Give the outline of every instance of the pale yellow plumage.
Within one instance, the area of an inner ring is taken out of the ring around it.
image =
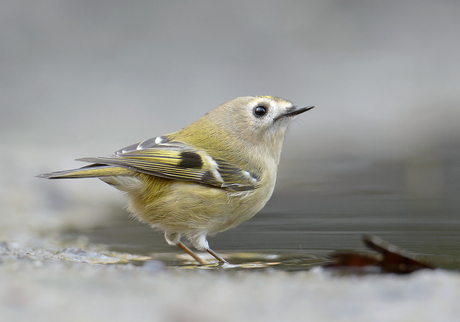
[[[79,159],[94,164],[78,169],[44,174],[39,177],[48,178],[71,178],[98,177],[105,182],[129,194],[129,209],[138,219],[164,231],[167,242],[172,245],[178,245],[197,259],[201,260],[179,241],[182,235],[191,241],[195,248],[208,251],[221,261],[225,261],[209,248],[206,236],[232,228],[249,219],[262,209],[271,196],[274,188],[281,149],[287,127],[293,117],[313,107],[294,107],[291,102],[270,96],[238,97],[221,105],[187,127],[177,132],[143,141],[120,150],[111,156]]]

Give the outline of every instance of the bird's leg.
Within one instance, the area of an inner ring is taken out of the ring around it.
[[[228,264],[228,262],[224,259],[218,255],[218,254],[208,247],[207,249],[206,249],[208,253],[209,253],[218,260],[222,264]]]
[[[203,265],[208,263],[205,261],[196,254],[182,243],[180,242],[181,236],[181,234],[172,232],[165,231],[165,239],[168,244],[174,246],[176,245],[191,256],[198,262]]]
[[[201,233],[195,235],[191,237],[189,237],[189,239],[192,243],[196,249],[203,250],[205,250],[214,257],[222,264],[229,264],[226,260],[221,257],[209,247],[209,244],[206,238],[206,233]]]
[[[198,262],[202,265],[208,264],[207,263],[207,262],[201,258],[191,250],[187,247],[181,242],[179,241],[177,245],[178,245],[179,249],[180,248],[191,256]],[[216,253],[216,258],[219,259],[217,256],[218,256]]]

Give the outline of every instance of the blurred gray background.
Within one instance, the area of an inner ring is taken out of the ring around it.
[[[126,236],[148,234],[144,242],[147,250],[156,249],[150,240],[156,233],[128,221],[131,230],[113,230],[126,215],[123,211],[124,199],[120,193],[96,180],[48,181],[33,177],[39,173],[81,166],[74,159],[79,157],[105,155],[137,141],[179,130],[218,105],[237,96],[252,95],[273,95],[288,99],[299,105],[313,104],[316,108],[298,118],[290,128],[284,147],[275,194],[263,212],[248,223],[211,241],[221,247],[240,248],[244,238],[249,249],[269,247],[282,249],[307,248],[333,249],[351,239],[355,245],[361,231],[408,237],[408,231],[417,231],[413,244],[431,245],[444,235],[443,244],[459,243],[460,141],[460,2],[415,0],[398,2],[370,1],[112,1],[3,1],[0,5],[0,124],[1,147],[0,200],[2,207],[0,234],[1,239],[20,239],[37,233],[44,234],[73,230],[86,233],[97,241],[111,243],[110,238],[96,238],[102,235]],[[136,243],[127,238],[119,244]],[[272,245],[264,245],[269,237]]]

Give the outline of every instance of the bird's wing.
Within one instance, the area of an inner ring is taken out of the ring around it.
[[[83,158],[77,160],[128,168],[131,170],[165,178],[179,180],[190,181],[202,184],[209,185],[233,191],[245,191],[255,189],[259,179],[256,175],[238,167],[222,159],[214,158],[204,151],[196,149],[189,145],[180,142],[170,141],[165,137],[161,136],[137,143],[120,150],[107,157]]]

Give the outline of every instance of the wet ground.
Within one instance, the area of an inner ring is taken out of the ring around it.
[[[326,259],[320,256],[293,254],[229,253],[225,255],[228,260],[237,264],[224,267],[213,264],[198,266],[182,254],[158,253],[145,256],[110,251],[104,246],[89,244],[87,238],[81,238],[73,245],[57,240],[29,240],[27,244],[5,243],[0,244],[0,310],[4,321],[124,321],[128,319],[139,321],[300,321],[306,320],[321,321],[457,321],[460,311],[457,304],[460,297],[460,273],[450,270],[422,270],[409,275],[379,274],[352,275],[326,270],[318,266]]]

